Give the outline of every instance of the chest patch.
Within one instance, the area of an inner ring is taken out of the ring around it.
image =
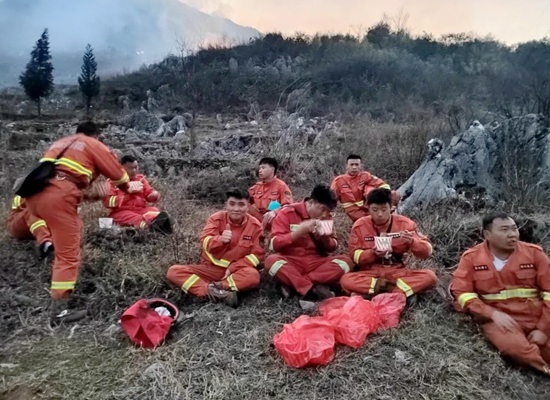
[[[520,269],[534,269],[535,267],[535,265],[533,264],[521,264],[520,267]]]
[[[250,236],[245,236],[247,235],[243,236],[243,239],[246,240],[252,240],[252,237]]]
[[[482,271],[487,270],[489,269],[487,265],[477,265],[479,266],[474,266],[474,270],[477,271]]]

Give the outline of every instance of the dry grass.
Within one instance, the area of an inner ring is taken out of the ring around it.
[[[130,231],[115,235],[98,230],[97,219],[104,211],[97,204],[85,206],[82,215],[85,222],[84,258],[73,304],[88,307],[90,318],[75,326],[48,328],[46,308],[51,268],[35,260],[31,244],[15,242],[8,238],[5,231],[0,232],[0,319],[0,398],[11,400],[22,399],[328,399],[547,399],[550,388],[550,380],[531,371],[519,370],[502,360],[465,317],[453,312],[448,302],[432,291],[422,295],[418,303],[404,312],[399,328],[370,336],[363,347],[357,350],[339,347],[334,361],[326,367],[303,370],[287,368],[272,346],[272,338],[283,326],[302,314],[296,298],[282,302],[271,282],[263,275],[260,290],[244,295],[239,310],[203,302],[183,295],[164,280],[166,270],[171,264],[196,262],[199,254],[198,236],[208,216],[221,206],[190,198],[190,189],[200,187],[201,182],[187,175],[185,179],[171,180],[158,179],[155,184],[163,194],[162,206],[177,220],[176,233],[170,237],[155,237]],[[412,216],[434,241],[435,259],[413,265],[434,268],[443,282],[447,282],[461,252],[476,241],[480,212],[463,207],[443,206]],[[140,297],[164,296],[178,303],[188,319],[156,350],[136,349],[119,329],[118,321],[123,310]],[[304,196],[315,182],[329,179],[315,172],[335,167],[344,153],[315,158],[299,156],[297,151],[288,153],[285,175],[290,178],[303,173],[308,176],[292,186],[298,199]],[[542,210],[531,217],[539,222],[538,229],[524,223],[526,234],[549,249],[549,212]],[[351,223],[339,210],[335,220],[344,251]],[[385,131],[374,127],[362,144],[372,143],[376,137],[380,146],[389,146],[381,139],[396,126],[392,125]],[[385,162],[381,156],[369,162]],[[398,170],[394,170],[394,180],[399,181]],[[8,215],[6,206],[1,217]]]

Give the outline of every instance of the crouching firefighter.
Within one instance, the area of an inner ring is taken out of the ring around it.
[[[249,205],[249,194],[245,191],[234,189],[227,192],[226,209],[215,213],[209,217],[200,237],[202,251],[200,265],[175,265],[169,268],[167,275],[167,279],[186,293],[200,297],[205,297],[214,302],[222,302],[233,307],[238,306],[238,297],[237,293],[257,288],[260,282],[260,275],[257,268],[263,259],[265,253],[260,243],[260,238],[263,232],[262,224],[255,218],[247,213]]]
[[[26,198],[26,203],[30,211],[38,218],[45,222],[50,231],[53,245],[55,249],[52,270],[52,277],[50,293],[52,298],[51,313],[51,324],[76,321],[86,317],[86,311],[69,309],[68,300],[76,285],[81,258],[81,238],[82,222],[77,211],[78,206],[83,199],[83,193],[100,174],[110,178],[121,190],[126,191],[131,188],[128,175],[119,163],[115,155],[102,143],[98,139],[100,131],[94,122],[85,122],[78,126],[75,135],[63,138],[53,143],[44,155],[39,166],[29,174],[17,193]],[[108,194],[107,188],[97,190],[96,199],[102,198]],[[51,168],[51,173],[43,174]]]

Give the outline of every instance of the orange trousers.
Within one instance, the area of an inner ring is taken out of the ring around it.
[[[52,269],[51,296],[55,299],[63,299],[68,297],[74,289],[78,275],[78,271],[81,259],[81,240],[82,222],[78,216],[77,209],[82,197],[81,191],[72,183],[66,180],[58,180],[54,178],[49,185],[41,192],[27,199],[26,203],[31,212],[39,218],[45,221],[50,230],[55,251]]]
[[[25,208],[10,212],[7,223],[10,237],[21,240],[35,240],[38,245],[40,245],[46,242],[53,242],[47,225],[45,221],[36,217],[28,208]]]
[[[148,227],[151,222],[159,215],[159,210],[155,207],[146,207],[146,208],[134,210],[122,210],[111,212],[109,216],[113,219],[113,223],[118,225],[125,226],[132,226],[138,228],[144,229]]]
[[[340,281],[341,288],[348,294],[353,292],[361,294],[375,294],[375,288],[378,279],[384,279],[392,283],[396,286],[394,291],[400,290],[404,292],[407,297],[431,288],[435,287],[437,283],[437,278],[434,272],[430,270],[411,270],[400,267],[385,267],[377,266],[368,270],[350,273],[343,276]]]
[[[264,263],[266,269],[271,277],[285,285],[293,287],[301,296],[306,295],[313,286],[319,284],[326,284],[330,285],[337,284],[339,280],[343,275],[351,270],[353,263],[350,258],[344,255],[340,256],[330,256],[324,257],[316,255],[302,256],[286,256],[278,254],[274,254],[267,257]]]
[[[255,268],[251,267],[241,268],[234,272],[225,279],[223,279],[228,269],[210,264],[202,264],[198,265],[174,265],[169,268],[167,274],[167,279],[173,284],[181,288],[185,292],[200,297],[206,296],[208,291],[208,285],[213,282],[222,282],[222,289],[234,291],[244,291],[253,289],[258,287],[260,283],[260,274]]]
[[[536,329],[537,320],[530,323],[519,323],[521,328],[512,332],[504,331],[493,322],[485,323],[482,327],[483,332],[487,339],[505,356],[509,357],[521,365],[527,365],[546,373],[550,367],[550,340],[544,345],[540,347],[528,341],[527,337],[531,331]]]

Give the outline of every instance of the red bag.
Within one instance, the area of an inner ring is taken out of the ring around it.
[[[395,292],[393,293],[383,293],[376,296],[372,299],[372,303],[376,306],[380,319],[379,329],[387,329],[397,327],[399,323],[399,317],[406,304],[406,297],[403,293]]]
[[[335,344],[334,329],[330,323],[321,317],[311,317],[304,315],[298,318],[291,324],[284,324],[283,331],[275,335],[274,344],[276,349],[283,358],[287,365],[297,368],[309,366],[322,365],[328,364],[334,357],[334,348]]]
[[[163,299],[151,299],[147,300],[143,299],[138,301],[128,308],[123,314],[121,318],[121,325],[123,329],[133,342],[141,347],[148,348],[155,348],[165,339],[172,325],[178,316],[179,310],[172,304]],[[163,306],[170,311],[171,316],[161,316],[153,309],[159,306]]]
[[[335,338],[338,343],[343,344],[356,349],[362,346],[368,335],[377,330],[380,320],[376,306],[369,301],[359,296],[350,297],[339,297],[326,300],[319,305],[319,311],[335,328]]]

